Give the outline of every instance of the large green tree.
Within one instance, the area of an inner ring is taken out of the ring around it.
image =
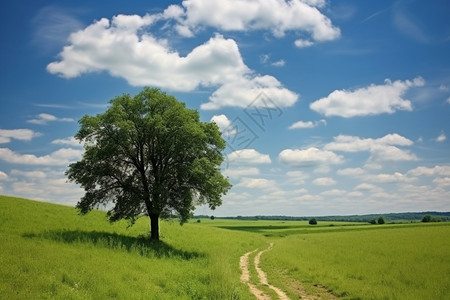
[[[85,151],[80,161],[70,164],[66,174],[70,180],[79,184],[85,189],[85,194],[76,206],[83,215],[103,204],[113,203],[112,207],[108,212],[109,219],[113,222],[122,219],[128,219],[133,223],[140,215],[149,215],[151,227],[151,240],[159,240],[159,219],[175,215],[179,216],[181,223],[185,222],[191,215],[195,205],[206,204],[213,210],[222,203],[221,198],[231,186],[227,179],[220,172],[220,166],[223,160],[222,150],[226,147],[216,123],[200,122],[198,111],[188,108],[174,97],[155,89],[146,88],[135,96],[125,95],[111,99],[109,108],[103,113],[96,116],[85,116],[80,119],[80,128],[75,137],[84,145]]]

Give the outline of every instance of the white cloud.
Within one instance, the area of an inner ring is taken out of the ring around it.
[[[256,189],[261,189],[268,190],[277,189],[275,181],[262,178],[242,178],[242,179],[236,186],[236,187],[240,187]]]
[[[336,172],[340,175],[349,176],[358,177],[366,173],[366,171],[361,168],[347,168],[345,169],[341,169]]]
[[[65,137],[67,138],[60,139],[56,139],[51,142],[51,144],[60,145],[65,145],[75,147],[82,147],[78,140],[77,140],[73,137]]]
[[[33,154],[20,154],[13,151],[7,148],[0,148],[0,159],[8,163],[14,164],[33,165],[46,165],[51,166],[62,165],[66,165],[81,158],[83,151],[69,148],[63,148],[44,156],[37,156]]]
[[[446,101],[447,104],[450,104],[450,96]]]
[[[47,177],[46,173],[42,171],[25,171],[14,169],[12,171],[11,169],[10,175],[13,177],[25,177],[31,179],[43,179]]]
[[[246,168],[228,168],[222,172],[225,176],[227,176],[231,178],[237,178],[245,176],[251,176],[258,175],[260,174],[260,170],[257,168],[253,167],[250,167]]]
[[[285,66],[286,62],[285,60],[281,59],[277,61],[271,63],[271,65],[277,67],[281,67]]]
[[[307,129],[316,127],[320,125],[327,125],[326,120],[322,119],[318,121],[299,121],[293,124],[288,128],[290,129]]]
[[[6,191],[17,196],[36,200],[49,201],[56,203],[62,203],[68,205],[73,205],[83,196],[83,190],[73,183],[68,183],[64,171],[65,167],[59,168],[52,166],[48,168],[39,167],[39,170],[19,170],[13,169],[10,173],[10,185],[5,186]]]
[[[444,177],[442,178],[436,178],[433,180],[433,184],[434,183],[441,187],[446,187],[450,186],[450,177]]]
[[[336,184],[336,181],[333,179],[329,177],[321,177],[316,179],[312,182],[314,185],[321,186],[328,186]]]
[[[358,185],[353,189],[356,191],[373,191],[378,190],[380,189],[376,186],[372,184],[366,183],[362,183]]]
[[[217,109],[223,106],[231,106],[246,107],[262,92],[266,93],[279,107],[291,106],[299,99],[297,94],[283,87],[277,79],[268,75],[263,76],[257,75],[245,65],[235,41],[218,34],[203,44],[196,47],[186,56],[182,56],[177,52],[169,47],[167,41],[155,38],[144,29],[157,18],[148,15],[141,17],[137,15],[128,16],[120,15],[113,17],[111,22],[104,18],[71,35],[69,39],[70,45],[65,47],[59,55],[59,61],[51,62],[46,69],[53,74],[58,74],[66,78],[73,78],[85,73],[108,71],[112,76],[124,78],[130,84],[134,86],[153,86],[176,91],[191,91],[201,87],[218,88],[210,98],[210,102],[202,104],[201,109]]]
[[[360,137],[341,135],[334,137],[334,141],[325,145],[323,149],[327,150],[349,152],[356,152],[367,151],[371,153],[370,161],[412,161],[417,160],[417,157],[413,154],[406,150],[401,149],[395,146],[410,146],[414,143],[406,138],[395,133],[396,134],[389,134],[381,138],[375,139],[369,138],[361,139]]]
[[[345,190],[337,189],[331,189],[333,190],[328,190],[321,193],[321,195],[326,196],[341,196],[347,193]]]
[[[48,122],[52,122],[56,121],[61,122],[75,122],[75,120],[71,118],[59,118],[53,115],[45,113],[40,113],[42,114],[37,115],[37,118],[26,121],[29,123],[40,125],[44,125],[48,123]]]
[[[273,108],[286,107],[292,106],[297,102],[298,98],[297,94],[283,87],[283,86],[275,77],[267,75],[262,76],[257,76],[252,78],[245,76],[229,82],[225,83],[216,90],[211,96],[208,102],[201,105],[201,109],[208,110],[218,109],[222,107],[238,107],[245,108],[250,105],[255,106],[265,106]],[[257,100],[262,93],[271,101],[263,103],[256,103],[255,100]]]
[[[436,142],[442,142],[446,140],[446,136],[444,132],[443,132],[436,138]]]
[[[299,39],[295,41],[295,46],[297,46],[299,48],[304,48],[309,47],[313,45],[314,45],[314,43],[308,40]]]
[[[225,31],[270,30],[275,37],[283,37],[287,31],[292,31],[306,33],[316,42],[333,40],[340,37],[340,30],[332,24],[330,19],[321,13],[318,8],[324,7],[324,1],[308,1],[292,0],[288,2],[277,0],[243,0],[237,1],[229,0],[215,1],[187,0],[182,2],[183,8],[185,11],[185,16],[182,20],[178,19],[182,27],[188,27],[190,32],[196,31],[205,26],[213,27]],[[181,16],[180,12],[177,16]]]
[[[339,164],[343,162],[342,156],[337,155],[333,152],[325,150],[321,150],[312,146],[311,148],[301,150],[299,149],[286,149],[280,152],[279,159],[281,162],[291,166],[297,167],[304,166],[314,166],[324,164]]]
[[[381,183],[392,183],[407,182],[411,182],[416,180],[415,178],[409,177],[399,172],[395,172],[394,174],[379,174],[375,175],[367,176],[367,180],[368,180]]]
[[[4,143],[8,143],[13,139],[24,141],[29,141],[34,138],[37,137],[41,136],[41,134],[32,130],[28,129],[0,129],[0,144]]]
[[[439,166],[441,165],[437,165],[432,168],[421,166],[418,167],[407,172],[408,175],[413,176],[450,176],[450,167],[449,165]]]
[[[8,176],[5,172],[1,171],[0,172],[0,181],[2,181],[8,179]]]
[[[398,80],[393,82],[386,78],[384,85],[371,85],[367,87],[354,90],[336,90],[324,98],[322,98],[310,104],[311,109],[326,116],[338,116],[348,118],[358,116],[375,115],[385,113],[393,113],[398,110],[403,110],[410,111],[413,109],[410,101],[403,98],[404,94],[410,89],[414,87],[420,87],[424,85],[424,81],[420,76],[411,81],[409,80],[404,81]]]
[[[228,162],[233,163],[255,164],[267,164],[271,163],[271,160],[269,155],[260,153],[254,149],[244,149],[240,150],[237,150],[229,154],[228,154],[227,158]]]
[[[220,115],[215,115],[211,118],[210,122],[215,122],[219,128],[219,129],[224,136],[229,137],[236,135],[237,131],[234,127],[229,127],[232,123],[227,117],[226,115],[222,114]]]

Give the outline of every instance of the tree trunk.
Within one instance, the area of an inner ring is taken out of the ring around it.
[[[157,214],[150,214],[151,231],[151,235],[150,240],[153,241],[159,241],[159,215]]]

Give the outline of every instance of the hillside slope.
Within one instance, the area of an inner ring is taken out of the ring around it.
[[[243,251],[259,247],[264,241],[259,236],[233,232],[217,228],[187,224],[181,226],[176,222],[162,222],[161,227],[162,242],[158,244],[150,244],[144,236],[148,230],[148,222],[145,218],[139,219],[135,226],[128,228],[126,222],[111,224],[107,221],[104,212],[94,211],[85,216],[79,216],[74,208],[10,197],[0,196],[0,262],[2,269],[0,276],[0,294],[2,298],[15,299],[53,298],[58,299],[105,299],[109,298],[132,299],[194,299],[198,298],[219,299],[229,299],[237,295],[242,299],[251,299],[251,295],[239,281],[240,271],[236,262]]]

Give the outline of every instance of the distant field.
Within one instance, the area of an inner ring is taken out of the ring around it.
[[[108,223],[103,212],[95,211],[85,216],[78,216],[74,208],[8,197],[0,196],[0,299],[33,299],[38,298],[73,299],[254,299],[247,286],[240,282],[239,258],[245,253],[258,249],[266,249],[271,242],[274,248],[262,254],[260,266],[266,273],[269,283],[280,288],[292,299],[298,299],[304,292],[324,299],[337,296],[344,299],[450,299],[450,223],[383,225],[364,225],[360,223],[320,222],[315,227],[300,221],[266,221],[214,220],[202,219],[199,224],[194,220],[180,227],[176,221],[164,221],[161,225],[162,244],[148,244],[143,236],[148,232],[148,219],[141,218],[134,227],[128,228],[126,222]],[[258,283],[256,271],[251,271],[250,280],[261,290],[276,299],[276,294],[267,287]],[[257,252],[253,252],[249,258],[254,259]]]

